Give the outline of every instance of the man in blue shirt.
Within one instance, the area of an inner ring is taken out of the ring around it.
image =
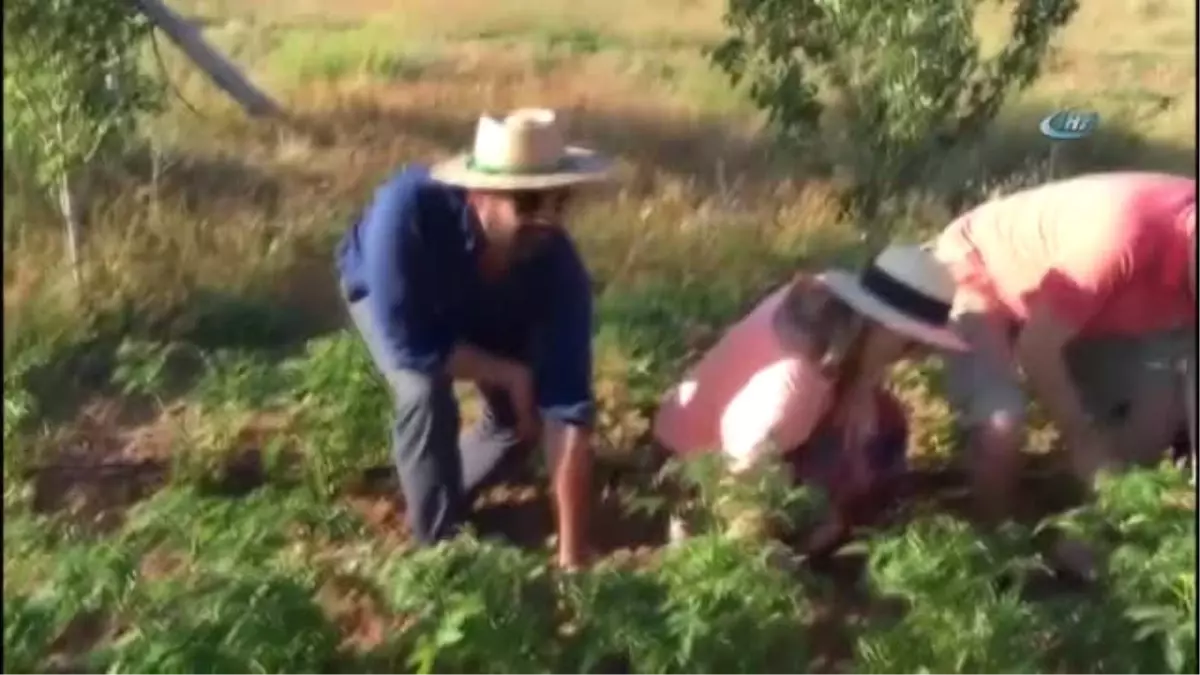
[[[518,449],[544,443],[550,462],[558,521],[559,563],[569,569],[584,564],[588,549],[586,525],[590,497],[592,400],[591,381],[591,287],[588,273],[567,233],[561,227],[564,207],[576,188],[607,178],[609,163],[589,151],[565,146],[554,111],[525,108],[501,120],[480,118],[473,151],[431,168],[408,166],[387,181],[343,240],[337,253],[342,285],[351,316],[393,392],[396,417],[393,452],[412,530],[419,542],[431,543],[454,535],[468,515],[471,493],[487,481],[501,460]],[[486,404],[482,423],[461,439],[459,409],[451,389],[454,379],[475,382]]]

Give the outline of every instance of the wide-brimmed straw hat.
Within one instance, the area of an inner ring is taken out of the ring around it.
[[[818,276],[830,292],[864,315],[891,330],[935,348],[957,351],[966,350],[966,344],[947,326],[956,286],[951,274],[926,247],[903,245],[886,248],[859,274],[839,269],[826,270]]]
[[[555,110],[540,108],[525,108],[513,111],[500,120],[484,115],[478,122],[472,151],[458,155],[435,166],[430,173],[436,180],[468,189],[505,191],[558,189],[607,180],[612,162],[585,148],[569,146],[565,142],[561,119]]]

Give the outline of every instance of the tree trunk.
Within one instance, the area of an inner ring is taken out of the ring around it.
[[[205,41],[197,28],[159,0],[132,0],[134,4],[153,24],[164,32],[180,50],[204,72],[214,84],[227,93],[251,116],[283,116],[283,110],[277,103],[254,85],[229,61]]]
[[[67,255],[76,289],[80,293],[83,287],[80,251],[81,229],[81,222],[79,205],[77,201],[72,178],[69,172],[65,172],[60,180],[58,194],[59,206],[66,230]]]

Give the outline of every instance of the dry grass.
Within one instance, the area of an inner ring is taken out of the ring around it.
[[[89,312],[100,313],[125,305],[142,314],[187,307],[205,292],[263,300],[310,318],[315,331],[340,321],[330,270],[331,244],[379,180],[400,163],[442,157],[465,142],[476,113],[536,102],[571,110],[576,135],[622,158],[622,182],[602,205],[583,205],[574,225],[586,256],[602,280],[623,287],[647,281],[687,282],[720,278],[756,287],[769,282],[775,270],[763,260],[823,255],[854,240],[849,226],[838,223],[834,185],[807,172],[805,158],[778,157],[758,134],[758,119],[703,61],[696,48],[720,36],[719,4],[713,0],[663,2],[538,0],[518,6],[477,0],[348,0],[336,3],[266,0],[249,4],[195,0],[176,4],[215,23],[208,30],[318,134],[287,131],[243,119],[191,70],[171,57],[168,71],[186,98],[201,107],[202,117],[178,107],[152,126],[156,144],[168,154],[155,183],[145,160],[131,162],[99,189],[87,239]],[[1012,164],[1045,147],[1034,131],[1035,112],[1050,104],[1092,107],[1128,126],[1066,153],[1071,166],[1147,166],[1194,173],[1194,5],[1177,0],[1091,0],[1067,32],[1044,81],[999,124],[987,163]],[[80,329],[83,313],[65,286],[58,233],[48,209],[6,178],[6,194],[19,197],[5,213],[5,346]]]

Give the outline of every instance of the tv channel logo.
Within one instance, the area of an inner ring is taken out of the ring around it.
[[[1095,132],[1099,125],[1100,117],[1098,113],[1089,111],[1062,110],[1048,116],[1040,122],[1039,129],[1042,135],[1053,140],[1078,140],[1089,136]]]

